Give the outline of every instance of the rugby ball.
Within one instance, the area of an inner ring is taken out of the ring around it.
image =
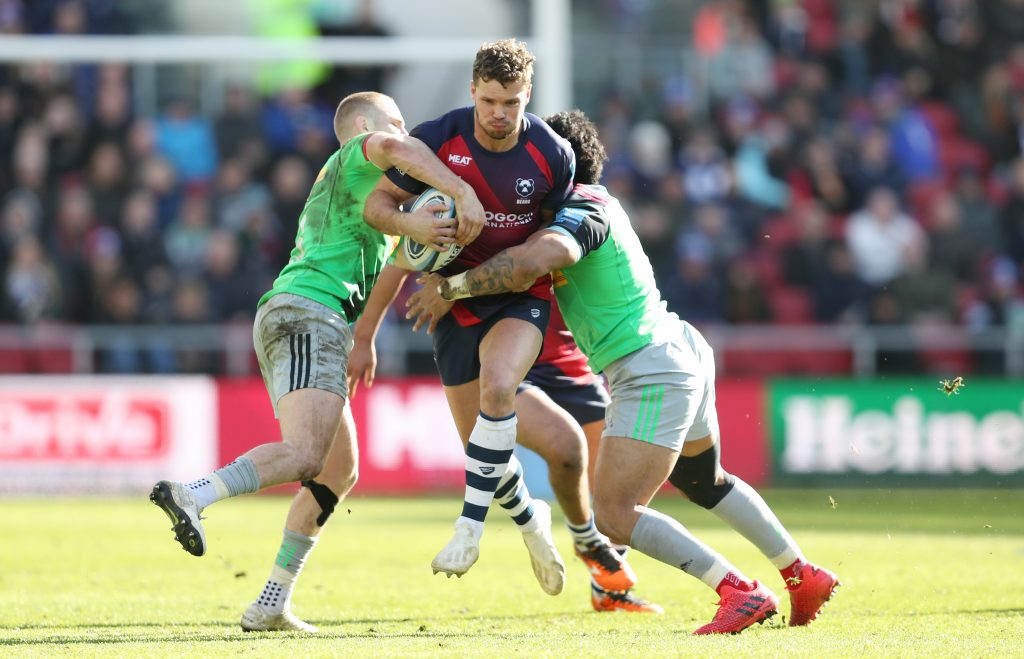
[[[403,236],[398,249],[402,250],[402,254],[409,266],[419,271],[432,272],[439,270],[453,261],[462,250],[462,246],[452,243],[446,252],[441,252],[413,240],[407,236]],[[452,197],[434,188],[427,188],[408,208],[409,212],[414,211],[426,205],[440,203],[448,205],[448,210],[436,213],[436,217],[454,217],[456,212],[455,203]]]

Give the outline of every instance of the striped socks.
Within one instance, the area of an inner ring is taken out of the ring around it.
[[[596,543],[607,542],[607,539],[599,533],[596,526],[592,515],[587,522],[579,526],[575,526],[567,521],[566,524],[574,543],[576,549],[583,552]]]
[[[470,436],[466,451],[465,470],[466,485],[463,509],[461,517],[469,521],[474,528],[481,532],[487,512],[511,459],[516,439],[516,418],[515,413],[503,418],[492,418],[481,412]]]
[[[216,501],[246,493],[257,492],[260,488],[260,481],[258,473],[252,460],[244,456],[217,470],[208,476],[194,481],[184,486],[191,491],[200,511]]]
[[[534,516],[533,501],[523,479],[523,469],[517,458],[513,454],[495,492],[494,499],[507,513],[520,528],[528,527]]]

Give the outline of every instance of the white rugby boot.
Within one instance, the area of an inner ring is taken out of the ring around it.
[[[257,603],[253,601],[242,615],[240,622],[241,628],[245,631],[291,631],[311,633],[316,633],[318,628],[301,620],[288,610],[277,613],[269,612]]]
[[[434,574],[441,572],[446,573],[449,578],[453,575],[460,577],[468,571],[479,558],[479,537],[473,524],[461,517],[455,521],[455,531],[453,536],[444,548],[436,555],[431,564]]]
[[[565,565],[554,543],[551,531],[551,510],[549,505],[541,500],[533,500],[534,516],[528,526],[528,530],[524,529],[522,533],[523,540],[529,552],[534,574],[544,592],[552,596],[557,595],[563,590],[565,582]]]
[[[201,519],[197,505],[191,491],[182,484],[177,482],[162,480],[154,486],[149,497],[151,501],[165,512],[171,521],[176,540],[187,552],[197,557],[205,554],[206,550],[205,534],[201,523]]]

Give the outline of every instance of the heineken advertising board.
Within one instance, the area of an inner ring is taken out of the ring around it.
[[[788,485],[839,484],[853,486],[865,484],[976,485],[1024,484],[1024,382],[971,379],[958,395],[945,395],[936,380],[925,377],[909,379],[861,381],[851,380],[767,380],[769,413],[771,417],[774,466],[773,483]]]

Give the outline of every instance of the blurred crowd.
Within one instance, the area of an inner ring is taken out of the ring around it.
[[[680,41],[692,55],[686,74],[660,79],[654,93],[636,99],[612,90],[592,109],[611,157],[604,181],[626,206],[652,260],[668,306],[695,323],[839,323],[887,325],[960,323],[972,328],[1024,327],[1021,269],[1024,249],[1024,0],[876,0],[864,3],[823,0],[711,0],[703,2]],[[336,147],[331,126],[333,96],[288,88],[266,96],[245,83],[228,85],[218,114],[202,115],[186,95],[164,98],[156,116],[143,116],[135,110],[128,66],[35,64],[0,67],[0,321],[11,323],[192,324],[251,320],[258,299],[287,259],[306,194],[319,167]],[[83,33],[110,18],[113,2],[0,0],[0,32]],[[335,70],[331,95],[378,83],[379,77],[352,79]],[[132,31],[128,18],[117,15],[117,31]]]

